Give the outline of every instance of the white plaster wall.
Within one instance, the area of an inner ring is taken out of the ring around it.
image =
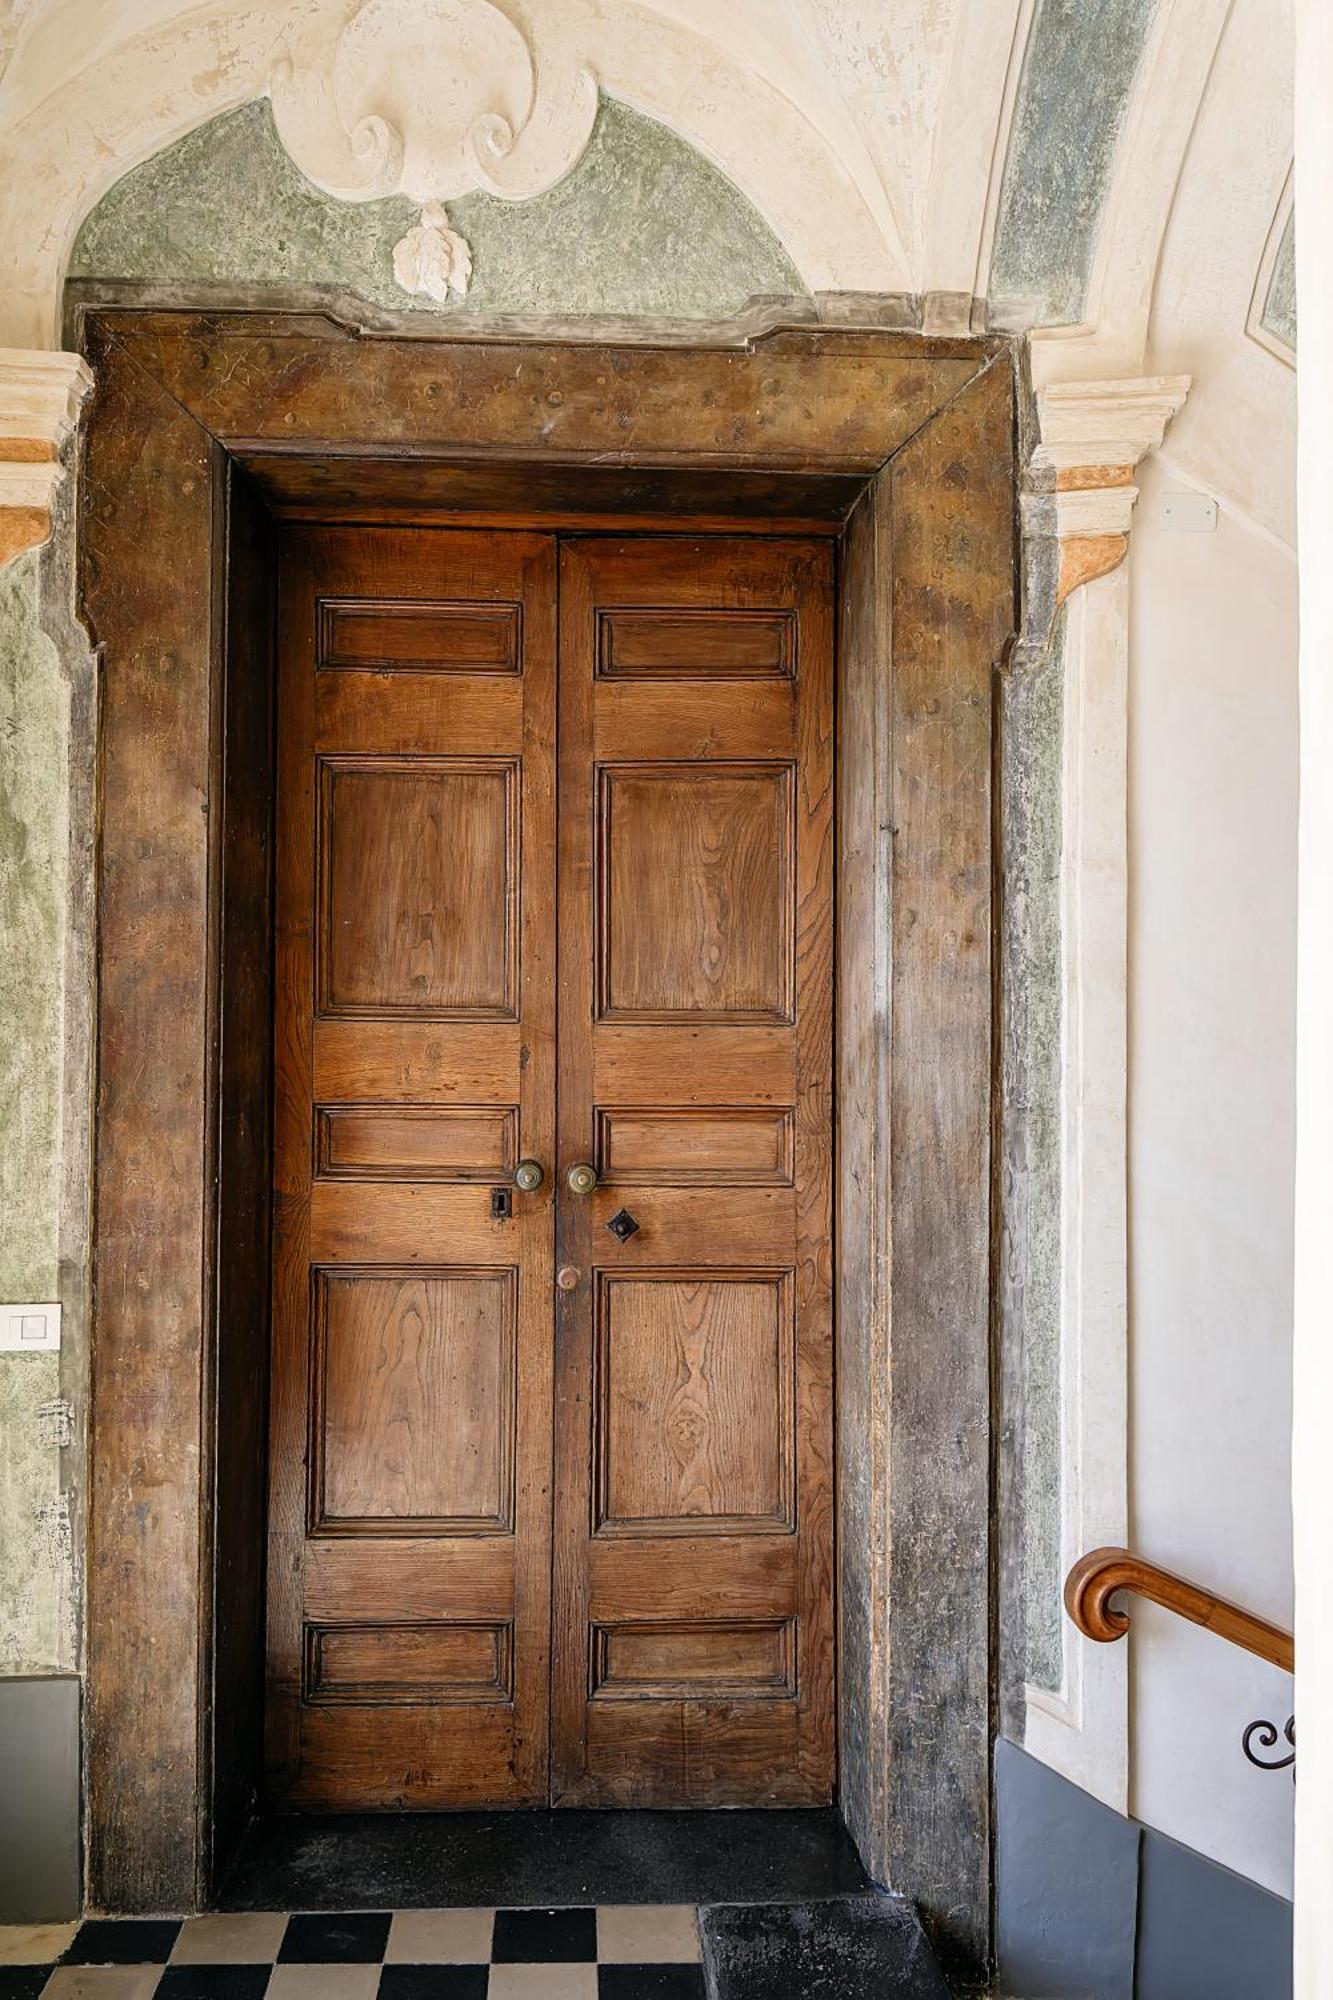
[[[1272,535],[1223,504],[1215,534],[1172,534],[1161,527],[1162,494],[1187,487],[1179,466],[1145,465],[1132,540],[1129,777],[1129,1104],[1131,1544],[1152,1560],[1199,1580],[1288,1627],[1292,1617],[1289,1448],[1291,1363],[1297,724],[1295,559]],[[1284,1723],[1293,1703],[1290,1678],[1146,1604],[1134,1608],[1132,1642],[1131,1809],[1139,1818],[1283,1894],[1291,1894],[1293,1791],[1289,1776],[1257,1773],[1241,1757],[1240,1730],[1255,1715]],[[1264,474],[1281,480],[1281,457]]]

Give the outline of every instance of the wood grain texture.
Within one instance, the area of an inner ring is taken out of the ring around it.
[[[890,469],[893,553],[887,587],[894,704],[889,793],[893,801],[891,1219],[892,1268],[889,1468],[892,1618],[886,1712],[893,1805],[883,1849],[888,1878],[923,1904],[948,1964],[974,1971],[985,1959],[988,1938],[990,1745],[991,1184],[993,867],[991,801],[994,678],[1014,631],[1012,377],[998,363],[956,399],[896,459]]]
[[[312,1532],[464,1533],[512,1532],[513,1516],[517,1271],[491,1268],[398,1274],[376,1270],[316,1272],[314,1375],[309,1463],[312,1484],[309,1511]]]
[[[505,341],[437,343],[409,338],[357,339],[317,321],[254,313],[200,317],[166,312],[123,315],[99,307],[96,318],[118,323],[125,346],[219,439],[248,453],[322,451],[350,434],[358,456],[403,449],[426,458],[476,459],[479,454],[532,461],[536,477],[553,462],[583,460],[659,467],[708,461],[763,472],[870,475],[978,371],[978,343],[814,331],[772,333],[747,348],[629,348],[551,345],[540,364],[516,365],[514,347]],[[355,489],[355,474],[344,466],[343,483]]]
[[[480,674],[521,672],[521,606],[516,603],[479,604],[343,599],[327,599],[320,602],[317,638],[317,671],[353,671]]]
[[[517,1159],[517,1106],[436,1107],[427,1105],[382,1105],[370,1103],[315,1106],[315,1172],[317,1179],[379,1179],[419,1183],[428,1180],[502,1182],[510,1178]]]
[[[597,1474],[597,1532],[700,1532],[707,1524],[724,1533],[794,1530],[794,1321],[788,1276],[707,1271],[632,1277],[601,1273],[597,1301],[593,1445]]]
[[[790,766],[721,764],[701,761],[690,764],[614,765],[601,767],[597,807],[599,888],[596,936],[599,1020],[659,1021],[686,1015],[717,1022],[790,1021],[793,995],[793,786]]]
[[[681,608],[670,610],[628,606],[602,609],[598,614],[595,671],[598,679],[735,680],[790,678],[796,669],[796,618],[790,610]]]
[[[511,1220],[494,1219],[483,1171],[524,1149],[551,1158],[554,1093],[553,842],[554,551],[548,539],[450,532],[291,530],[284,536],[279,641],[274,1327],[269,1520],[268,1775],[273,1796],[303,1806],[518,1803],[545,1797],[549,1607],[551,1206],[549,1193],[517,1197]],[[519,673],[469,684],[466,660],[440,675],[421,642],[411,661],[384,674],[319,669],[320,619],[330,601],[356,603],[362,631],[380,630],[368,607],[383,601],[390,624],[414,601],[427,607],[416,641],[436,622],[446,577],[450,603],[521,611]],[[489,1679],[416,1679],[410,1703],[383,1688],[444,1639],[402,1635],[425,1620],[509,1632],[504,1696]],[[377,1627],[381,1677],[350,1667],[337,1700],[311,1699],[311,1628]],[[465,717],[470,750],[458,753],[452,728]]]
[[[353,1014],[426,1018],[514,1019],[518,981],[519,789],[516,763],[421,757],[409,759],[320,759],[319,815],[316,830],[322,920],[316,952],[318,1009],[326,1017]]]
[[[506,1701],[512,1696],[512,1632],[507,1624],[440,1623],[431,1624],[308,1626],[306,1632],[306,1669],[304,1699],[309,1703],[370,1702],[378,1705],[449,1702]]]
[[[681,1624],[663,1621],[593,1626],[592,1699],[649,1700],[688,1698],[701,1691],[730,1700],[795,1693],[795,1633],[791,1620]]]
[[[274,732],[273,620],[274,554],[272,530],[248,482],[233,465],[227,480],[227,550],[220,848],[217,1218],[213,1279],[217,1330],[204,1397],[204,1462],[212,1465],[212,1516],[203,1538],[211,1557],[212,1656],[206,1681],[206,1740],[213,1773],[211,1812],[204,1816],[201,1871],[215,1877],[227,1870],[255,1809],[263,1777],[265,1475],[270,1326],[272,920]]]
[[[563,1803],[756,1804],[828,1799],[834,1766],[831,1249],[832,792],[833,678],[832,566],[821,543],[624,537],[564,544],[561,577],[561,1158],[599,1158],[611,1183],[560,1207],[558,1258],[578,1275],[558,1305],[554,1796]],[[737,613],[786,634],[794,674],[714,686],[692,665],[670,680],[666,638],[696,612],[716,662],[720,635]],[[633,1702],[589,1697],[616,1631],[645,1617],[668,1617],[695,1636],[696,1680],[643,1681]],[[795,1684],[732,1709],[736,1620],[794,1628]],[[652,673],[607,674],[606,630],[643,608]],[[623,1203],[641,1227],[622,1245],[604,1227]],[[616,1184],[618,1142],[630,1177]]]
[[[595,1160],[602,1183],[615,1186],[649,1185],[790,1185],[793,1171],[793,1114],[790,1107],[776,1109],[736,1106],[707,1108],[599,1106]]]
[[[1293,1635],[1211,1591],[1117,1546],[1092,1550],[1071,1567],[1064,1585],[1064,1603],[1068,1615],[1085,1638],[1108,1644],[1126,1636],[1131,1626],[1129,1612],[1108,1602],[1115,1593],[1137,1594],[1291,1674],[1295,1671]]]
[[[103,810],[98,881],[98,1006],[95,1156],[96,1280],[93,1346],[96,1367],[89,1432],[88,1655],[88,1896],[93,1906],[129,1912],[195,1906],[203,1865],[195,1818],[205,1781],[201,1766],[200,1634],[208,1619],[199,1548],[205,1507],[202,1413],[211,1192],[212,1086],[209,1055],[215,1023],[216,943],[210,915],[210,869],[216,835],[200,805],[215,794],[220,679],[214,660],[215,540],[221,530],[217,448],[206,431],[154,383],[93,344],[99,384],[80,485],[83,608],[106,657],[101,683],[100,776]]]

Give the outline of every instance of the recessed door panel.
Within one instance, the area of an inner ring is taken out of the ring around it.
[[[600,1274],[598,1287],[594,1448],[597,1474],[597,1532],[720,1533],[783,1531],[793,1527],[794,1451],[792,1395],[794,1333],[789,1275],[704,1271],[693,1273]]]
[[[316,1533],[489,1533],[512,1531],[517,1269],[314,1272],[316,1322],[311,1406],[310,1527]]]

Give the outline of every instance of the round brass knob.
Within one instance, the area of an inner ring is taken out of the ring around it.
[[[597,1174],[595,1169],[590,1163],[580,1162],[570,1167],[567,1174],[567,1184],[570,1191],[579,1196],[588,1196],[597,1187]]]
[[[515,1186],[523,1192],[535,1192],[543,1184],[544,1172],[540,1163],[534,1159],[523,1159],[518,1162],[513,1177]]]
[[[571,1292],[577,1289],[580,1279],[580,1271],[575,1267],[567,1265],[559,1269],[556,1280],[558,1286],[562,1291]]]

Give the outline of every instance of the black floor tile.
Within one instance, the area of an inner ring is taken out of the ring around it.
[[[60,1962],[68,1965],[166,1964],[181,1927],[180,1919],[91,1919],[82,1924]]]
[[[598,2000],[705,2000],[706,1991],[702,1967],[690,1964],[626,1965],[601,1965],[598,1970]]]
[[[383,1968],[379,1988],[380,2000],[487,2000],[489,1969],[484,1965],[390,1965]]]
[[[298,1914],[290,1917],[278,1954],[278,1963],[378,1963],[383,1959],[391,1922],[391,1912],[362,1911],[339,1914]]]
[[[0,1966],[0,2000],[36,2000],[53,1968],[49,1965],[22,1965],[18,1966]]]
[[[559,1908],[551,1909],[496,1909],[491,1959],[493,1963],[544,1963],[595,1962],[597,1957],[596,1909],[592,1908]]]
[[[705,1962],[715,2000],[829,2000],[949,2000],[949,1993],[915,1909],[902,1897],[880,1894],[811,1903],[705,1909],[699,1915]]]
[[[268,1816],[253,1824],[219,1896],[219,1907],[230,1910],[398,1908],[649,1903],[693,1904],[807,1900],[863,1892],[871,1886],[836,1810],[759,1811],[520,1811],[492,1813]]]
[[[264,1964],[237,1964],[207,1965],[168,1965],[156,1987],[154,2000],[262,2000],[269,1981],[271,1968]]]

